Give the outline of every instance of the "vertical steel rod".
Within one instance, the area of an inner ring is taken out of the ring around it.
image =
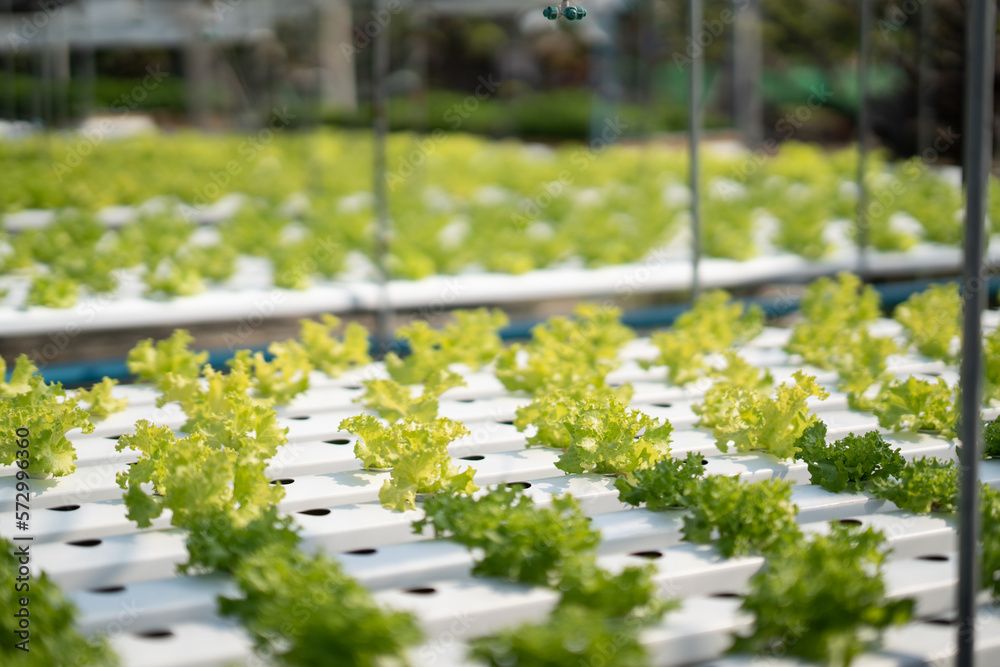
[[[859,101],[857,137],[858,151],[858,171],[857,175],[858,197],[858,206],[856,216],[856,243],[858,252],[857,273],[863,277],[867,272],[867,256],[869,241],[869,232],[868,207],[869,199],[865,178],[868,162],[868,139],[870,132],[870,122],[868,106],[868,94],[869,90],[868,73],[871,43],[870,39],[873,8],[872,0],[861,0],[861,15],[859,35],[859,50],[857,73]]]
[[[958,667],[973,667],[975,660],[974,646],[977,591],[980,587],[978,538],[980,527],[978,476],[979,458],[982,451],[980,413],[982,390],[982,355],[981,312],[985,305],[987,293],[983,283],[982,262],[988,179],[992,158],[993,134],[992,130],[996,8],[994,0],[973,0],[968,4],[967,33],[965,136],[965,160],[966,204],[963,295],[964,319],[961,371],[961,437],[959,553],[958,630]]]
[[[15,51],[12,49],[5,54],[5,61],[7,77],[7,91],[9,95],[6,101],[7,106],[6,110],[6,114],[12,122],[17,121],[17,90],[15,60]],[[12,15],[13,0],[5,0],[4,12],[7,17]]]
[[[918,47],[919,51],[918,62],[918,91],[917,95],[918,115],[916,153],[919,154],[932,146],[935,130],[935,99],[933,95],[933,87],[934,79],[932,54],[933,50],[934,26],[934,0],[925,0],[919,10],[920,14]]]
[[[760,0],[732,0],[733,10],[736,14],[733,36],[734,100],[734,114],[737,127],[743,137],[744,144],[751,149],[758,149],[763,141],[763,106],[761,92],[762,55],[763,50]]]
[[[691,225],[691,268],[692,272],[691,295],[692,305],[697,298],[700,290],[699,279],[699,267],[701,251],[700,194],[699,174],[700,170],[699,149],[701,129],[702,76],[703,54],[699,41],[703,20],[703,7],[702,0],[689,0],[689,34],[692,53],[688,85],[688,127],[689,173]]]
[[[376,251],[380,288],[379,304],[376,314],[376,333],[377,343],[381,351],[386,351],[391,340],[391,315],[388,288],[389,274],[388,257],[390,246],[391,228],[386,176],[386,136],[388,132],[388,117],[385,84],[389,69],[390,49],[388,25],[382,25],[373,38],[373,72],[372,91],[373,113],[373,187],[376,217]],[[386,0],[372,0],[375,16],[381,16]]]

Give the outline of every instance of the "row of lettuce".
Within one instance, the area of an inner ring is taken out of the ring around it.
[[[368,168],[370,141],[364,134],[321,133],[306,143],[302,137],[278,137],[247,160],[233,138],[183,135],[125,140],[98,147],[59,182],[43,175],[69,147],[52,138],[53,146],[0,145],[0,168],[13,179],[1,195],[0,212],[31,206],[60,209],[55,221],[45,228],[0,234],[0,276],[19,276],[30,281],[29,293],[17,303],[68,309],[83,296],[110,293],[132,281],[153,298],[191,295],[235,278],[241,256],[268,261],[274,286],[304,290],[316,281],[337,278],[374,262],[378,245]],[[450,135],[433,140],[401,134],[390,141],[389,178],[393,232],[386,267],[394,278],[411,279],[470,271],[517,273],[553,266],[600,266],[642,261],[653,251],[669,257],[671,243],[682,244],[689,201],[684,154],[662,145],[612,146],[598,151],[567,145],[556,149]],[[852,185],[858,157],[851,150],[832,153],[804,145],[785,144],[777,155],[709,155],[705,161],[706,190],[703,206],[703,251],[706,256],[745,260],[773,248],[815,260],[852,241],[859,196]],[[920,161],[892,164],[874,159],[869,176],[870,200],[863,219],[869,241],[877,250],[902,252],[921,240],[957,246],[963,236],[961,189]],[[210,232],[200,231],[189,209],[176,209],[173,200],[201,209],[228,192],[254,193],[233,216]],[[160,196],[159,205],[142,205],[140,216],[118,229],[108,230],[94,215],[104,205],[139,204]],[[992,182],[991,225],[1000,230],[1000,179]]]
[[[413,353],[385,358],[389,379],[366,379],[362,398],[367,413],[344,420],[341,427],[359,436],[354,451],[365,467],[392,469],[378,497],[388,508],[424,510],[413,528],[457,541],[472,550],[477,575],[553,588],[561,599],[548,621],[472,641],[472,656],[493,665],[551,665],[598,659],[625,666],[645,661],[640,634],[679,604],[660,597],[652,565],[611,573],[597,566],[599,537],[572,496],[539,506],[517,486],[478,491],[472,470],[455,467],[446,447],[467,430],[458,422],[438,416],[438,400],[445,390],[463,384],[453,365],[492,369],[508,390],[533,396],[514,423],[538,428],[527,444],[561,449],[558,467],[568,473],[613,473],[621,501],[659,511],[682,509],[684,540],[713,544],[724,557],[763,555],[767,563],[752,580],[741,604],[755,619],[751,633],[734,639],[734,652],[782,650],[829,664],[846,665],[884,629],[911,619],[912,600],[887,600],[880,570],[887,550],[881,533],[837,524],[827,536],[803,534],[787,481],[754,482],[705,474],[701,455],[670,456],[671,424],[627,408],[632,387],[608,385],[607,378],[634,332],[622,325],[614,309],[582,305],[572,318],[555,317],[535,329],[529,343],[504,348],[497,334],[505,316],[485,310],[456,313],[456,321],[437,331],[417,322],[401,331]],[[371,665],[404,658],[422,638],[414,617],[382,608],[326,554],[303,551],[294,519],[278,510],[285,489],[265,476],[265,464],[287,440],[274,408],[306,390],[314,369],[332,376],[368,363],[365,331],[352,324],[337,338],[338,321],[328,315],[320,322],[304,321],[300,338],[273,344],[270,355],[238,353],[226,373],[209,367],[183,331],[160,342],[144,341],[128,355],[131,372],[160,389],[159,405],[176,400],[188,418],[180,433],[141,420],[116,446],[139,451],[138,461],[119,476],[130,519],[145,528],[168,508],[172,525],[187,531],[188,573],[225,572],[238,583],[241,596],[220,600],[220,612],[241,620],[262,654],[284,664],[315,665],[331,654],[344,656],[345,664]],[[648,363],[665,367],[673,384],[707,383],[700,424],[713,428],[719,449],[758,450],[807,462],[813,483],[834,492],[866,492],[914,512],[954,513],[958,486],[955,464],[931,458],[907,462],[875,432],[827,442],[825,425],[805,404],[806,397],[826,395],[813,377],[797,371],[793,382],[773,387],[771,377],[741,359],[735,347],[756,337],[764,323],[760,313],[712,292],[668,331],[653,334],[661,355]],[[954,432],[954,393],[945,383],[891,379],[884,366],[887,354],[912,350],[953,362],[959,303],[950,288],[934,288],[914,297],[896,312],[909,341],[903,346],[871,334],[868,325],[880,314],[876,294],[847,274],[811,285],[787,349],[834,370],[859,407],[868,400],[885,428]],[[111,381],[74,395],[44,381],[23,357],[1,389],[5,432],[30,423],[34,446],[31,473],[73,471],[75,453],[65,434],[119,408]],[[86,655],[92,664],[114,664],[107,643],[73,633],[71,607],[44,577],[34,615],[60,620],[35,651],[50,664],[66,664],[63,655]],[[1000,594],[1000,493],[983,486],[983,586]],[[1000,456],[1000,425],[988,424],[986,456]],[[0,462],[15,463],[16,456],[2,448]],[[868,385],[857,380],[859,366],[867,370]],[[810,334],[832,327],[837,335]]]

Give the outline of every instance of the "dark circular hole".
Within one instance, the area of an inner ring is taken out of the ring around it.
[[[523,490],[531,487],[531,484],[528,482],[512,482],[506,484],[510,488],[515,488],[519,487]]]
[[[405,590],[406,593],[418,595],[428,595],[436,593],[436,589],[431,587],[421,587],[419,588],[414,588]]]
[[[331,510],[323,508],[321,509],[311,509],[297,512],[299,513],[312,516],[324,516],[330,514]]]
[[[855,519],[841,519],[837,521],[842,525],[862,525],[862,521]]]
[[[111,586],[95,588],[90,590],[90,592],[100,594],[109,594],[118,593],[124,591],[126,587],[118,585],[119,586]]]
[[[949,556],[941,554],[932,554],[920,556],[916,559],[922,560],[938,562],[946,562],[950,560]]]
[[[347,554],[354,555],[366,555],[364,556],[376,554],[377,550],[373,548],[363,548],[346,552]]]
[[[505,421],[499,421],[496,423],[507,425],[512,425],[515,423],[511,420],[507,420]]]
[[[349,390],[360,390],[363,388],[359,385],[347,385],[342,388]]]
[[[336,439],[322,441],[328,444],[339,445],[345,445],[350,444],[351,440],[344,438],[338,438]]]
[[[701,462],[701,465],[708,465],[709,461],[707,459],[703,458]]]
[[[733,592],[726,591],[724,592],[713,593],[710,597],[719,598],[738,598],[743,597],[737,593]]]
[[[74,504],[67,505],[62,505],[62,506],[47,508],[51,511],[67,512],[76,510],[80,508],[80,505]]]
[[[655,407],[668,408],[672,407],[672,403],[654,403],[650,405],[652,405]]]
[[[140,637],[157,639],[168,638],[174,636],[174,634],[171,630],[165,629],[156,629],[135,633]]]
[[[307,420],[311,418],[310,416],[290,416],[292,417],[288,417],[288,419],[293,420]]]
[[[463,403],[471,403],[476,401],[476,399],[456,399],[456,402]]]
[[[124,434],[121,434],[117,435],[105,436],[105,439],[117,440],[121,438]]]
[[[469,455],[471,456],[460,457],[461,460],[474,461],[479,461],[484,459],[485,457],[482,455]]]
[[[289,478],[282,478],[280,479],[276,479],[269,482],[273,485],[288,485],[292,484],[296,480]]]
[[[949,619],[943,618],[938,618],[934,619],[930,619],[925,622],[932,624],[938,625],[949,626],[953,625],[953,621]]]
[[[94,547],[100,545],[103,541],[99,539],[85,539],[87,540],[71,541],[66,543],[74,546],[85,547]]]
[[[632,553],[629,555],[636,557],[652,560],[658,559],[662,557],[663,553],[661,551],[652,550],[648,551],[644,551]]]

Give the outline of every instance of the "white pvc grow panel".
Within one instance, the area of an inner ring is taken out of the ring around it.
[[[116,392],[133,400],[127,411],[100,424],[95,434],[71,436],[79,452],[78,470],[65,478],[32,481],[33,569],[46,572],[80,606],[83,632],[107,632],[128,667],[178,667],[240,663],[250,657],[251,641],[237,624],[217,616],[215,597],[237,593],[225,575],[179,576],[175,567],[187,559],[183,532],[169,529],[169,512],[142,531],[129,521],[114,475],[134,459],[134,452],[115,452],[115,439],[142,417],[179,427],[184,417],[176,410],[154,408],[155,391],[140,387],[120,387]],[[362,368],[340,379],[322,381],[279,412],[281,425],[289,427],[289,441],[271,461],[267,474],[284,482],[286,494],[280,506],[300,524],[305,549],[325,549],[384,603],[416,613],[427,641],[411,652],[415,665],[465,665],[464,646],[470,639],[547,616],[558,596],[549,590],[471,577],[472,557],[461,545],[412,533],[411,524],[421,512],[391,512],[376,502],[385,473],[365,472],[353,454],[354,437],[338,430],[342,417],[361,412],[353,386],[371,370]],[[601,532],[600,565],[611,570],[652,561],[661,594],[683,598],[683,606],[641,636],[655,664],[672,667],[710,661],[712,665],[750,665],[741,658],[720,659],[733,631],[748,627],[750,620],[738,612],[739,601],[725,596],[742,591],[763,560],[757,557],[723,559],[709,546],[681,542],[682,510],[654,512],[621,504],[611,478],[600,475],[566,475],[554,467],[556,451],[524,448],[526,436],[505,423],[525,399],[508,395],[489,373],[466,373],[469,387],[447,391],[441,402],[441,414],[464,419],[472,434],[450,447],[459,464],[475,467],[479,484],[524,482],[530,495],[541,504],[562,493],[572,493]],[[835,494],[810,485],[805,464],[778,462],[763,454],[721,454],[707,431],[694,427],[690,405],[698,390],[667,387],[656,371],[646,372],[627,360],[614,381],[636,381],[635,408],[674,422],[674,455],[698,450],[707,458],[707,473],[757,479],[780,477],[792,481],[801,524],[806,531],[825,532],[832,521],[851,519],[883,530],[893,550],[885,574],[890,597],[914,597],[919,619],[907,627],[888,633],[885,651],[859,659],[859,667],[924,664],[953,654],[954,627],[932,622],[952,614],[957,576],[955,525],[950,518],[911,515],[866,494]],[[834,437],[878,428],[873,415],[849,411],[830,374],[821,375],[832,397],[814,406]],[[907,457],[955,458],[954,442],[928,435],[891,434],[886,438]],[[792,366],[782,350],[786,331],[770,329],[745,351],[749,361],[781,370]],[[1000,624],[985,608],[976,646],[984,665],[1000,664]],[[902,376],[927,371],[955,380],[940,363],[910,356],[893,358],[893,369]],[[14,490],[11,466],[0,468],[0,507],[12,507]],[[1000,488],[1000,462],[988,461],[981,468],[982,480]],[[641,339],[629,345],[622,357],[633,360],[649,353],[649,342]],[[13,525],[13,513],[2,512],[0,525]],[[780,666],[798,663],[775,658],[770,664]],[[894,333],[893,323],[882,323],[883,330]]]

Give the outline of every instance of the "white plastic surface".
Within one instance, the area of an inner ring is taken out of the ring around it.
[[[155,409],[155,391],[145,386],[123,386],[114,391],[132,401],[129,410],[100,423],[94,434],[71,433],[78,455],[78,471],[64,478],[32,481],[33,572],[45,571],[82,610],[81,627],[85,632],[107,632],[127,667],[172,667],[244,663],[250,654],[250,640],[242,629],[217,614],[215,597],[238,592],[225,575],[179,576],[176,567],[187,560],[184,534],[169,529],[169,512],[141,531],[129,520],[114,476],[138,456],[133,450],[115,451],[115,437],[133,431],[136,418],[179,427],[185,419],[175,404]],[[412,652],[415,665],[467,665],[464,647],[470,639],[521,623],[542,621],[558,598],[553,591],[472,577],[474,554],[450,540],[434,540],[430,530],[415,535],[411,523],[423,513],[389,511],[377,503],[378,491],[389,473],[364,471],[353,453],[355,437],[338,429],[342,418],[364,411],[355,401],[360,379],[385,375],[378,364],[335,379],[314,375],[312,389],[279,410],[280,423],[289,428],[289,441],[268,464],[267,475],[284,485],[286,495],[280,506],[300,527],[304,549],[329,552],[383,603],[416,613],[428,636]],[[610,570],[651,563],[662,595],[683,597],[683,607],[641,635],[655,665],[677,667],[714,659],[729,646],[732,632],[747,628],[749,619],[738,612],[739,600],[726,595],[741,592],[763,561],[756,557],[723,560],[712,547],[682,542],[683,510],[653,512],[620,503],[613,478],[596,474],[567,476],[555,467],[559,451],[524,447],[531,430],[520,434],[509,422],[528,397],[509,395],[487,370],[466,374],[468,387],[451,390],[441,400],[441,413],[464,421],[471,434],[448,447],[457,465],[475,468],[477,484],[522,483],[541,506],[563,493],[572,493],[600,532],[599,563]],[[636,387],[632,407],[674,423],[672,454],[701,453],[708,475],[740,475],[746,480],[789,479],[803,531],[824,533],[834,521],[849,521],[880,529],[888,539],[887,584],[891,595],[914,597],[922,619],[950,614],[953,607],[955,528],[951,517],[915,516],[866,494],[834,494],[810,485],[807,467],[802,462],[778,461],[763,453],[720,452],[709,430],[695,427],[691,404],[702,397],[705,386],[671,387],[662,383],[663,367],[642,371],[633,361],[656,354],[647,338],[627,346],[628,361],[614,377]],[[831,399],[814,405],[833,438],[878,428],[872,414],[849,411],[830,374]],[[890,634],[886,644],[904,648],[909,656],[929,655],[934,648],[946,656],[952,628],[917,622]],[[797,363],[780,349],[788,330],[769,329],[745,351],[751,362],[774,367],[778,379],[791,374]],[[886,434],[887,441],[909,459],[925,456],[955,458],[955,442],[926,434]],[[14,468],[0,467],[0,527],[13,524]],[[898,357],[892,362],[895,372],[942,372],[940,365],[917,357]],[[980,470],[983,481],[1000,487],[1000,461],[986,461]],[[887,653],[864,657],[858,664],[873,666],[909,664]],[[980,644],[984,656],[998,655],[1000,641]],[[899,334],[893,322],[878,323],[888,334]]]
[[[306,316],[324,312],[339,313],[378,309],[381,299],[379,286],[373,283],[325,281],[303,292],[265,287],[213,288],[201,294],[162,302],[134,296],[84,298],[72,309],[0,307],[0,336],[19,336],[66,331],[69,322],[75,331],[94,331],[153,326],[180,326],[218,322],[234,322],[265,316],[273,318]],[[389,281],[388,302],[394,310],[417,309],[440,302],[444,294],[450,297],[450,308],[554,299],[577,299],[595,295],[616,294],[626,285],[630,293],[682,292],[690,288],[691,274],[688,260],[674,259],[589,269],[567,268],[542,269],[519,275],[482,273],[432,277],[416,281]],[[707,258],[701,260],[698,279],[703,289],[779,281],[805,281],[819,276],[856,268],[855,252],[840,252],[816,263],[794,255],[761,256],[744,262]],[[872,278],[901,272],[959,270],[962,252],[957,248],[920,244],[905,253],[873,253],[869,273]],[[1000,261],[1000,250],[993,245],[988,252],[988,261]],[[230,284],[254,284],[257,280],[235,278]]]

